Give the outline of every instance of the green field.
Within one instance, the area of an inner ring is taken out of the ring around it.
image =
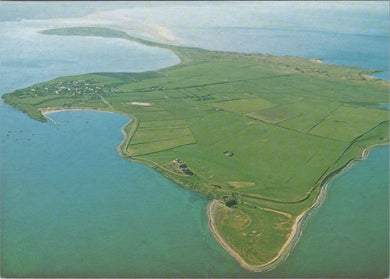
[[[307,58],[281,57],[266,55],[208,51],[203,49],[174,46],[138,39],[120,31],[102,28],[65,28],[43,31],[44,34],[117,37],[172,50],[181,58],[181,64],[156,71],[141,73],[100,73],[60,78],[3,95],[4,101],[39,121],[47,121],[38,109],[62,109],[83,108],[117,112],[127,115],[134,120],[123,130],[128,134],[120,149],[124,158],[147,164],[181,185],[202,193],[211,199],[220,200],[224,206],[214,211],[215,225],[220,236],[247,263],[254,266],[265,265],[264,269],[271,268],[272,264],[267,265],[280,251],[290,235],[297,216],[309,209],[316,201],[322,185],[331,176],[339,171],[350,161],[360,157],[363,150],[371,145],[389,143],[389,111],[379,107],[379,103],[388,103],[389,83],[366,76],[373,71],[352,67],[326,65]]]

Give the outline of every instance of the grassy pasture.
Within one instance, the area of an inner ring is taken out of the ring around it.
[[[287,128],[292,129],[303,132],[308,132],[315,126],[332,112],[336,110],[341,104],[334,102],[329,102],[316,99],[311,99],[305,98],[304,100],[290,104],[284,106],[287,108],[287,109],[296,113],[300,115],[299,116],[282,121],[279,125]]]
[[[214,216],[218,216],[216,223],[217,227],[221,228],[219,232],[227,241],[231,246],[234,251],[241,255],[246,255],[245,260],[250,264],[256,265],[263,264],[268,260],[273,258],[278,254],[279,250],[275,248],[275,241],[279,242],[277,246],[282,245],[287,240],[291,226],[293,222],[292,218],[287,215],[281,214],[274,211],[257,208],[258,209],[247,208],[243,210],[231,209],[218,205]]]
[[[343,105],[310,131],[310,134],[317,135],[344,141],[347,142],[351,141],[368,130],[372,127],[378,124],[388,117],[388,111],[384,110],[375,109],[360,107]]]
[[[243,99],[216,103],[212,104],[217,108],[221,108],[225,110],[242,114],[247,114],[247,113],[275,106],[275,105],[265,100],[258,98],[252,98],[248,99]]]
[[[231,165],[229,169],[221,170],[221,178],[224,174],[227,182],[231,180],[230,176],[235,175],[242,178],[245,181],[253,181],[257,186],[242,189],[242,192],[248,193],[257,193],[264,197],[271,198],[277,200],[295,200],[303,197],[312,186],[316,180],[326,169],[328,165],[333,163],[337,158],[339,153],[345,148],[346,144],[322,138],[307,135],[284,129],[267,124],[258,123],[247,128],[210,146],[209,151],[211,156],[212,153],[221,154],[226,150],[232,151],[235,155],[229,159]],[[233,166],[245,164],[246,168],[242,169],[238,169]],[[278,175],[279,172],[284,175]],[[219,169],[214,172],[218,173]],[[277,168],[278,172],[274,172]]]
[[[300,114],[280,105],[279,107],[272,108],[266,109],[256,112],[248,113],[247,116],[256,119],[269,123],[274,124],[276,124],[282,121],[296,117],[300,115]]]
[[[136,133],[131,142],[131,144],[136,144],[166,140],[170,139],[175,138],[192,135],[191,130],[188,128],[165,128],[161,130],[152,129],[154,130],[139,129]]]
[[[142,121],[140,124],[140,128],[156,128],[160,129],[169,128],[174,128],[176,127],[181,128],[186,127],[188,126],[185,120],[168,120],[166,121]]]
[[[137,130],[132,138],[128,147],[127,151],[134,156],[146,155],[147,154],[159,152],[181,146],[195,143],[196,142],[185,120],[173,120],[171,121],[152,121],[146,122],[142,121],[139,125]]]
[[[187,135],[179,137],[149,142],[137,144],[130,144],[127,150],[131,155],[135,156],[139,156],[153,153],[160,152],[182,146],[195,143],[195,140],[192,135]]]
[[[329,169],[326,174],[328,174],[334,171],[340,170],[344,166],[350,161],[357,158],[360,159],[362,155],[362,151],[371,146],[378,144],[385,144],[389,142],[389,121],[384,121],[379,124],[368,131],[359,137],[353,140],[339,157]]]
[[[236,189],[250,187],[255,185],[256,184],[252,182],[238,181],[229,181],[225,182],[225,183],[232,187]]]

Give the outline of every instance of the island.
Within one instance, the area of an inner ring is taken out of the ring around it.
[[[332,177],[346,168],[355,160],[363,158],[371,146],[389,143],[389,111],[379,105],[388,102],[388,82],[368,76],[375,71],[354,67],[327,65],[317,59],[216,51],[160,43],[134,37],[122,31],[97,27],[74,27],[41,31],[45,35],[94,36],[125,39],[149,46],[169,49],[181,59],[179,64],[154,71],[138,73],[96,73],[57,78],[3,95],[3,101],[41,122],[47,121],[49,112],[67,110],[88,110],[107,111],[126,115],[132,120],[122,129],[125,137],[118,149],[123,158],[147,165],[180,185],[203,194],[211,200],[208,207],[209,226],[216,239],[243,267],[253,271],[271,270],[285,259],[298,240],[304,222],[314,209],[320,205],[325,196],[327,184]]]

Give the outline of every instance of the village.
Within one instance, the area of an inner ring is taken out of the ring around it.
[[[46,83],[45,85],[37,85],[30,91],[36,96],[43,96],[48,94],[55,94],[65,96],[87,96],[90,98],[99,98],[99,95],[108,95],[119,91],[115,88],[111,87],[107,87],[103,84],[98,84],[91,80],[74,80],[72,81],[54,81],[50,83]]]

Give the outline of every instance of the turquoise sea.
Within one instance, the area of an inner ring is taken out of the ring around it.
[[[126,116],[97,112],[65,112],[49,114],[55,122],[39,123],[10,107],[0,103],[1,163],[1,272],[3,277],[341,277],[386,277],[389,269],[389,189],[389,146],[375,147],[366,160],[357,162],[346,172],[338,176],[329,184],[327,196],[322,206],[308,219],[299,242],[285,262],[271,272],[253,273],[243,270],[217,243],[208,229],[206,210],[208,200],[171,182],[148,167],[121,159],[116,149],[124,137],[120,130],[129,120]],[[39,35],[35,31],[74,22],[82,24],[105,20],[108,25],[130,23],[124,17],[167,27],[183,44],[215,49],[290,55],[321,58],[325,62],[384,70],[383,77],[388,73],[388,29],[388,2],[367,2],[309,5],[243,3],[125,3],[59,2],[48,5],[41,3],[2,2],[0,6],[0,77],[0,94],[60,76],[90,72],[129,71],[147,71],[176,64],[180,60],[169,51],[142,46],[123,40]],[[307,29],[314,16],[318,18],[318,24]],[[134,34],[143,32],[134,27]],[[328,23],[324,18],[333,15]],[[112,23],[112,18],[123,21]],[[302,16],[293,17],[294,11]]]
[[[233,274],[239,271],[234,261],[216,243],[208,229],[206,206],[208,201],[201,196],[174,184],[146,166],[126,161],[119,156],[116,150],[123,138],[121,128],[130,120],[125,116],[107,113],[78,111],[55,113],[50,115],[56,124],[50,122],[43,124],[35,122],[22,114],[16,113],[12,120],[14,124],[10,131],[2,131],[2,217],[2,268],[4,276],[41,277],[154,277],[160,274],[170,277],[224,275],[216,261],[224,265]],[[4,112],[12,113],[12,109],[6,107]]]

